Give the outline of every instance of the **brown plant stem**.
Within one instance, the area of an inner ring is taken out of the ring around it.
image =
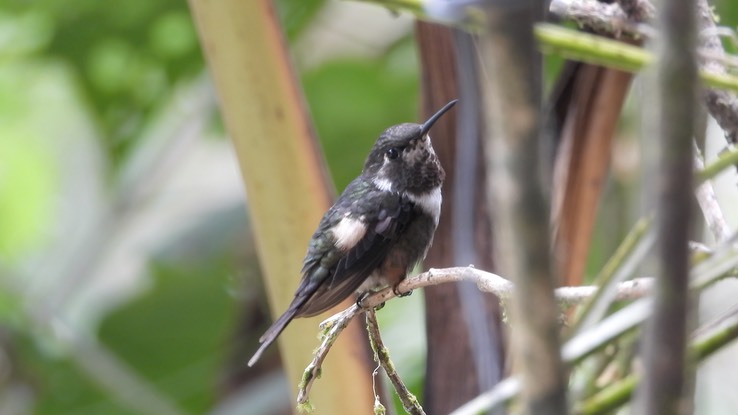
[[[322,332],[321,343],[315,352],[312,361],[305,369],[298,390],[298,405],[308,404],[310,391],[315,380],[319,378],[322,372],[322,364],[338,337],[354,317],[361,313],[379,306],[397,296],[392,288],[388,287],[370,295],[363,300],[361,307],[354,305],[332,316],[320,324]],[[465,281],[474,283],[481,291],[494,294],[504,303],[511,298],[514,288],[513,283],[497,275],[470,267],[457,267],[444,269],[432,269],[428,271],[406,279],[397,287],[397,293],[407,293],[417,289],[453,282]],[[597,287],[587,286],[562,287],[555,290],[555,295],[561,306],[569,306],[581,303],[593,295],[597,291]],[[625,300],[635,299],[648,295],[651,291],[652,281],[649,277],[623,282],[619,288],[618,299]]]
[[[374,355],[375,360],[384,370],[393,385],[396,392],[406,412],[412,415],[425,415],[425,412],[415,396],[409,390],[398,374],[381,337],[379,326],[374,308],[366,310],[366,324],[370,342]]]

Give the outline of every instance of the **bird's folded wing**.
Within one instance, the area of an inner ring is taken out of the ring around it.
[[[399,196],[396,201],[389,206],[380,210],[374,217],[366,220],[366,230],[363,237],[344,253],[335,265],[329,271],[329,275],[322,281],[313,294],[302,306],[298,315],[306,317],[316,315],[333,307],[355,292],[382,263],[385,259],[393,243],[404,230],[415,214],[412,203],[408,200]],[[312,272],[309,268],[303,272]]]

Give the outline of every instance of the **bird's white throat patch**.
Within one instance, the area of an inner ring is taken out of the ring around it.
[[[345,217],[337,224],[331,230],[335,239],[335,246],[340,249],[344,250],[348,250],[352,248],[363,238],[366,233],[367,227],[361,220],[349,217]]]
[[[440,186],[425,193],[418,194],[406,193],[407,197],[427,214],[434,218],[435,223],[438,224],[441,209],[442,197],[441,189]],[[379,189],[383,191],[392,191],[392,182],[386,178],[380,177],[373,178],[374,185]]]
[[[373,179],[373,183],[379,190],[392,192],[392,183],[389,179],[382,177],[376,177]]]
[[[441,188],[440,186],[426,193],[418,194],[408,193],[407,197],[423,210],[427,214],[434,218],[433,219],[437,226],[439,220],[441,208],[442,198]]]

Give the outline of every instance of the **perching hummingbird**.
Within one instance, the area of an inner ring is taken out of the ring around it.
[[[374,145],[359,176],[349,184],[335,203],[325,214],[310,241],[302,269],[302,279],[288,308],[260,338],[261,345],[247,365],[253,366],[265,350],[295,317],[311,317],[330,309],[354,293],[362,294],[389,286],[396,287],[426,254],[431,244],[439,219],[442,199],[441,188],[445,175],[432,146],[428,133],[435,122],[458,101],[452,100],[423,124],[406,123],[390,127],[383,132]]]

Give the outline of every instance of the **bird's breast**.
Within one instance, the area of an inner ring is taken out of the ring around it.
[[[387,255],[378,268],[358,291],[361,292],[370,289],[375,289],[386,286],[394,286],[403,280],[419,262],[423,260],[432,241],[437,224],[437,219],[424,212],[420,207],[415,207],[420,210],[415,219],[410,222],[401,236],[394,242]]]
[[[442,198],[441,187],[439,186],[426,192],[420,193],[407,193],[407,197],[419,208],[422,213],[429,216],[437,226],[440,217]]]

